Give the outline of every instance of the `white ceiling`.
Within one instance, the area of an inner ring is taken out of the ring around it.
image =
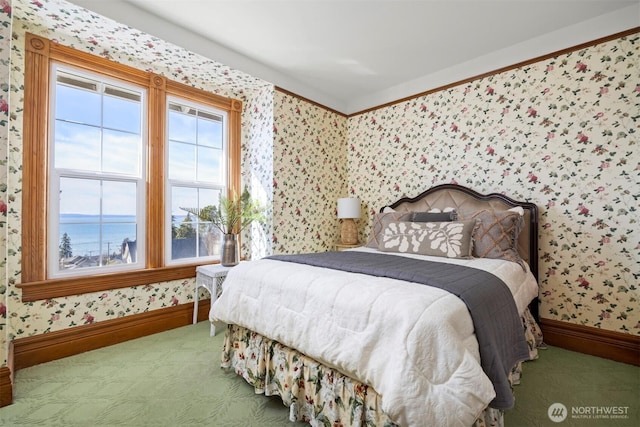
[[[106,0],[71,0],[71,2],[247,73],[346,114],[356,112],[599,38],[640,26],[640,1],[604,0],[429,0],[415,1],[393,0]]]

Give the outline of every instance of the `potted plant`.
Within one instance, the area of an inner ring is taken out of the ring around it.
[[[220,196],[219,206],[209,205],[201,209],[180,207],[181,209],[198,217],[200,221],[206,222],[221,232],[222,236],[221,255],[220,263],[224,266],[233,266],[238,264],[240,258],[239,253],[238,234],[254,221],[262,222],[264,219],[263,213],[264,209],[257,201],[252,199],[249,191],[245,188],[240,196],[235,192],[229,197]]]

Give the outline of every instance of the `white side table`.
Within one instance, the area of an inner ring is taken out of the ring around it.
[[[200,287],[207,289],[211,296],[211,306],[215,302],[217,298],[222,292],[222,284],[224,281],[228,272],[233,267],[226,267],[219,264],[208,265],[198,266],[196,269],[196,283],[194,295],[194,305],[193,324],[197,323],[199,292]],[[211,323],[210,332],[210,336],[214,336],[216,333],[216,328],[213,322]]]

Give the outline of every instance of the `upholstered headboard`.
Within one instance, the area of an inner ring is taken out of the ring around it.
[[[521,207],[524,212],[524,227],[519,236],[517,244],[518,251],[523,260],[528,264],[533,275],[538,279],[538,210],[535,204],[527,202],[520,202],[498,193],[484,195],[466,187],[455,184],[443,184],[431,188],[413,198],[403,198],[387,206],[397,211],[429,211],[435,209],[444,210],[448,208],[453,208],[463,216],[484,209],[496,212],[504,211],[516,207]],[[383,207],[381,212],[387,207]]]

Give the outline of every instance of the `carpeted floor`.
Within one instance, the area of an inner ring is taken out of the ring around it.
[[[277,397],[258,395],[240,378],[233,373],[218,368],[223,334],[210,338],[208,323],[196,324],[18,371],[16,375],[14,404],[0,409],[0,426],[170,426],[271,427],[305,425],[288,421],[288,410]],[[525,365],[522,384],[516,388],[516,408],[506,414],[506,426],[550,426],[623,427],[640,425],[640,368],[554,348],[540,351],[540,358]],[[556,403],[564,404],[568,417],[560,423],[553,422],[548,414],[549,407]],[[613,411],[627,411],[622,418],[585,417],[585,411]],[[579,419],[572,411],[582,412]]]

